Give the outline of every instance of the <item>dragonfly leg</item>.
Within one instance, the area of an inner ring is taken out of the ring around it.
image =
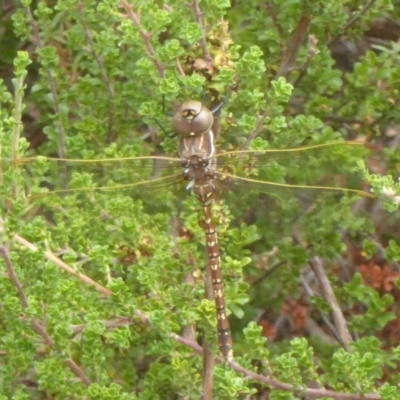
[[[166,136],[172,138],[178,135],[177,134],[177,133],[173,131],[172,132],[168,132],[162,125],[155,117],[146,117],[146,119],[154,121],[157,125],[163,132]]]
[[[167,116],[168,116],[172,117],[173,115],[173,113],[169,112],[166,111],[165,99],[165,95],[163,94],[162,93],[162,97],[163,113]]]
[[[214,114],[220,110],[227,102],[235,86],[233,85],[231,85],[227,93],[221,102],[211,110],[210,110],[212,114]]]

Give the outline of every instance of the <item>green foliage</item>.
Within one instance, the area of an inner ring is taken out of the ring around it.
[[[392,146],[372,155],[355,144],[342,145],[345,140],[356,139],[383,147],[391,129],[399,129],[399,41],[386,41],[359,54],[347,54],[351,65],[343,67],[335,47],[342,43],[356,48],[377,21],[400,17],[393,1],[372,2],[276,0],[270,2],[213,0],[186,2],[68,0],[51,3],[24,1],[2,16],[0,102],[0,147],[1,240],[0,391],[2,398],[173,399],[199,399],[203,392],[203,360],[197,355],[198,343],[217,353],[215,303],[205,298],[206,243],[200,203],[176,183],[181,179],[176,137],[169,135],[172,126],[168,113],[174,113],[183,101],[205,99],[205,106],[212,108],[227,99],[213,127],[219,152],[253,149],[258,156],[225,157],[220,166],[225,174],[240,174],[244,179],[223,190],[212,208],[219,237],[227,310],[232,327],[235,360],[242,368],[217,363],[213,371],[213,399],[299,399],[318,386],[320,398],[330,398],[327,389],[345,393],[378,394],[384,399],[397,399],[399,352],[395,321],[399,319],[397,272],[389,263],[399,262],[398,215],[386,212],[398,210],[400,152]],[[309,267],[318,259],[338,303],[334,303]],[[349,344],[332,316],[337,307],[354,341]],[[156,169],[146,156],[170,157]],[[62,164],[53,157],[93,161]],[[296,147],[309,148],[285,153],[272,151]],[[335,188],[330,191],[305,188],[311,185]],[[384,209],[371,193],[384,197]],[[105,158],[116,162],[100,163]]]
[[[343,288],[344,292],[349,298],[348,302],[357,302],[361,301],[365,306],[367,310],[362,316],[358,315],[353,315],[349,321],[349,325],[356,331],[360,331],[364,333],[369,333],[383,328],[390,320],[395,319],[395,315],[392,313],[385,310],[392,304],[393,300],[392,296],[386,294],[381,297],[375,290],[370,287],[363,285],[361,276],[358,272],[354,276],[351,282],[345,284]]]

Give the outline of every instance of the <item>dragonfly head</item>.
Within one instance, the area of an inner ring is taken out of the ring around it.
[[[214,119],[212,112],[207,108],[203,106],[201,102],[191,100],[181,105],[179,110],[174,114],[173,121],[173,126],[177,133],[183,136],[193,136],[205,134],[207,132],[211,129]]]

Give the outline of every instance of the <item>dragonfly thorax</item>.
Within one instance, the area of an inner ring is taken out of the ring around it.
[[[195,101],[189,101],[182,104],[179,110],[174,114],[173,123],[174,128],[177,133],[183,136],[194,136],[201,135],[207,132],[211,129],[214,119],[212,112],[207,108],[203,106],[201,102]]]
[[[204,205],[211,204],[215,190],[215,186],[213,182],[216,177],[212,165],[208,159],[194,155],[189,158],[182,161],[182,164],[184,168],[183,173],[184,178],[190,181],[186,188],[187,192],[193,192]]]
[[[201,178],[214,175],[214,173],[209,167],[209,161],[207,158],[203,158],[196,155],[192,155],[187,159],[182,159],[182,165],[184,169],[183,175],[187,179],[201,179]]]
[[[195,156],[199,159],[211,159],[215,153],[214,138],[212,130],[210,130],[204,134],[192,136],[181,136],[180,143],[179,152],[183,163],[190,162],[191,157]]]

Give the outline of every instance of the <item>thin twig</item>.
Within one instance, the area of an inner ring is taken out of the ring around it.
[[[319,52],[317,45],[317,40],[315,36],[316,35],[309,35],[308,46],[308,53],[305,61],[302,66],[301,65],[298,69],[299,73],[294,83],[293,84],[294,87],[297,87],[302,79],[303,79],[309,66],[314,58]]]
[[[106,72],[106,69],[103,63],[95,49],[95,45],[89,29],[85,21],[83,11],[83,6],[80,0],[77,7],[79,16],[83,29],[85,36],[90,47],[90,51],[95,60],[98,65],[102,78],[109,96],[109,102],[110,106],[108,116],[107,141],[112,142],[114,138],[112,132],[114,122],[115,110],[115,97],[114,86],[112,82],[110,81]]]
[[[323,266],[321,261],[319,257],[314,257],[310,260],[310,264],[316,276],[318,281],[324,297],[330,306],[332,310],[333,319],[341,341],[346,351],[349,351],[350,345],[352,343],[352,339],[348,330],[346,321],[337,300],[330,283],[327,277]]]
[[[54,263],[59,267],[70,274],[75,276],[83,282],[89,285],[94,286],[96,290],[106,295],[111,295],[111,291],[109,289],[105,288],[85,275],[77,271],[64,262],[53,254],[50,250],[45,250],[44,254],[46,258]],[[28,241],[22,237],[16,234],[14,237],[14,239],[25,247],[35,252],[39,250],[36,246]],[[2,221],[0,218],[0,222],[2,225]]]
[[[311,18],[306,16],[302,16],[295,31],[292,36],[289,40],[285,53],[284,58],[278,71],[275,77],[277,79],[282,76],[287,77],[294,68],[297,57],[302,43],[307,33],[308,28],[311,22]]]
[[[355,25],[358,20],[371,8],[376,1],[377,0],[370,0],[359,13],[353,16],[345,25],[341,33],[337,35],[329,41],[327,45],[328,47],[343,36],[351,27]]]
[[[167,336],[186,346],[192,349],[196,353],[200,355],[204,354],[203,353],[203,348],[196,342],[190,340],[186,338],[180,336],[174,333],[171,333]],[[222,363],[222,358],[221,361]]]
[[[200,44],[202,48],[203,53],[205,61],[208,62],[212,62],[212,58],[209,51],[207,46],[206,35],[204,24],[203,14],[201,10],[200,9],[198,0],[193,0],[192,6],[193,8],[196,21],[199,25],[202,32],[202,36],[200,40]]]
[[[135,322],[132,318],[124,317],[120,317],[120,318],[112,320],[100,321],[99,322],[103,323],[106,328],[108,329],[112,329],[117,328],[123,326],[129,326],[135,323]],[[77,333],[81,333],[87,326],[87,324],[81,324],[79,325],[74,325],[70,326],[70,329],[77,334]]]
[[[251,142],[251,141],[255,139],[261,131],[263,127],[263,119],[264,121],[263,115],[260,114],[260,112],[257,112],[256,118],[257,120],[256,126],[254,130],[250,133],[246,140],[244,148],[247,149],[248,149]]]
[[[186,76],[186,75],[180,62],[177,58],[176,60],[177,68],[179,73],[180,73],[181,76]]]
[[[171,218],[171,237],[173,242],[173,246],[172,250],[175,254],[179,254],[178,244],[179,232],[180,226],[178,217],[175,213]],[[185,326],[183,330],[183,337],[193,341],[195,340],[196,324],[190,324],[192,325]],[[194,277],[192,273],[187,273],[183,278],[183,282],[188,285],[193,286],[195,285],[195,281]],[[193,260],[191,256],[189,256],[187,265],[188,264],[190,265],[192,260]]]
[[[206,340],[204,337],[203,352],[203,395],[202,400],[212,400],[213,382],[214,370],[215,366],[214,357],[209,345]],[[206,251],[206,258],[207,262],[205,270],[206,271],[204,284],[205,286],[205,297],[210,301],[214,301],[213,286],[212,288],[210,265],[208,254]]]
[[[66,158],[65,137],[65,133],[62,118],[60,111],[59,103],[55,79],[53,75],[49,69],[47,69],[46,73],[50,88],[53,99],[53,103],[54,113],[58,121],[57,125],[58,131],[58,154],[59,158]],[[41,42],[40,32],[36,22],[33,17],[33,16],[29,7],[25,7],[25,11],[27,15],[33,34],[34,40],[38,49],[41,50],[44,48],[42,41]]]
[[[25,310],[29,305],[27,298],[24,293],[23,288],[19,281],[18,277],[16,275],[14,270],[6,248],[2,244],[0,247],[0,253],[3,258],[4,259],[6,268],[11,281],[17,290],[22,306]]]
[[[33,318],[32,317],[31,324],[32,326],[36,333],[37,333],[43,338],[44,344],[50,348],[53,348],[54,344],[53,340],[52,339],[49,335],[46,330],[43,326],[37,319]]]
[[[271,275],[280,267],[283,265],[287,264],[286,263],[285,261],[282,261],[277,263],[264,272],[264,274],[251,283],[251,287],[253,288],[257,286],[261,283]]]
[[[77,376],[81,379],[81,380],[86,386],[90,386],[92,384],[90,380],[85,376],[81,368],[71,359],[68,359],[65,361],[70,370]]]
[[[267,2],[266,5],[266,9],[267,13],[271,18],[274,24],[277,29],[279,36],[283,38],[285,35],[285,30],[280,23],[274,8],[274,6],[271,2]],[[283,58],[284,49],[283,51],[282,41],[280,41],[280,45],[281,55]]]
[[[165,77],[165,68],[157,58],[154,50],[150,41],[151,35],[144,30],[140,23],[140,19],[139,15],[134,12],[133,6],[129,4],[126,0],[120,0],[120,6],[125,9],[126,13],[128,17],[134,24],[137,27],[145,45],[147,54],[155,66],[158,71],[161,78],[164,79]]]
[[[324,329],[312,318],[311,317],[307,317],[306,319],[306,323],[305,328],[308,332],[310,336],[318,337],[321,341],[325,342],[329,345],[331,346],[335,346],[338,344],[337,343],[336,339],[324,331]]]
[[[333,336],[335,341],[342,344],[342,341],[340,337],[336,328],[330,320],[328,316],[321,310],[319,308],[319,313],[321,318],[322,318],[324,324],[329,330]],[[310,298],[315,296],[315,295],[308,283],[305,277],[302,274],[301,279],[301,281],[304,288],[307,294]],[[332,337],[330,341],[333,341]],[[314,275],[315,277],[315,272]]]
[[[184,327],[182,334],[183,337],[191,341],[195,342],[196,338],[196,324],[193,323],[189,325]],[[193,274],[186,274],[183,279],[183,280],[185,284],[194,286],[195,284],[195,280]]]
[[[234,361],[229,364],[233,369],[248,378],[268,385],[276,389],[287,391],[294,393],[300,393],[304,396],[318,398],[328,398],[338,400],[380,400],[381,396],[373,393],[363,394],[355,394],[336,392],[331,390],[310,388],[304,389],[304,387],[299,387],[289,384],[257,374],[241,366]]]
[[[15,90],[14,94],[15,104],[13,112],[13,116],[12,141],[11,158],[13,163],[13,167],[17,168],[18,153],[18,149],[19,141],[23,127],[22,118],[23,103],[24,87],[24,76],[17,76],[15,80],[14,79]],[[14,197],[17,197],[16,187],[14,187]]]

